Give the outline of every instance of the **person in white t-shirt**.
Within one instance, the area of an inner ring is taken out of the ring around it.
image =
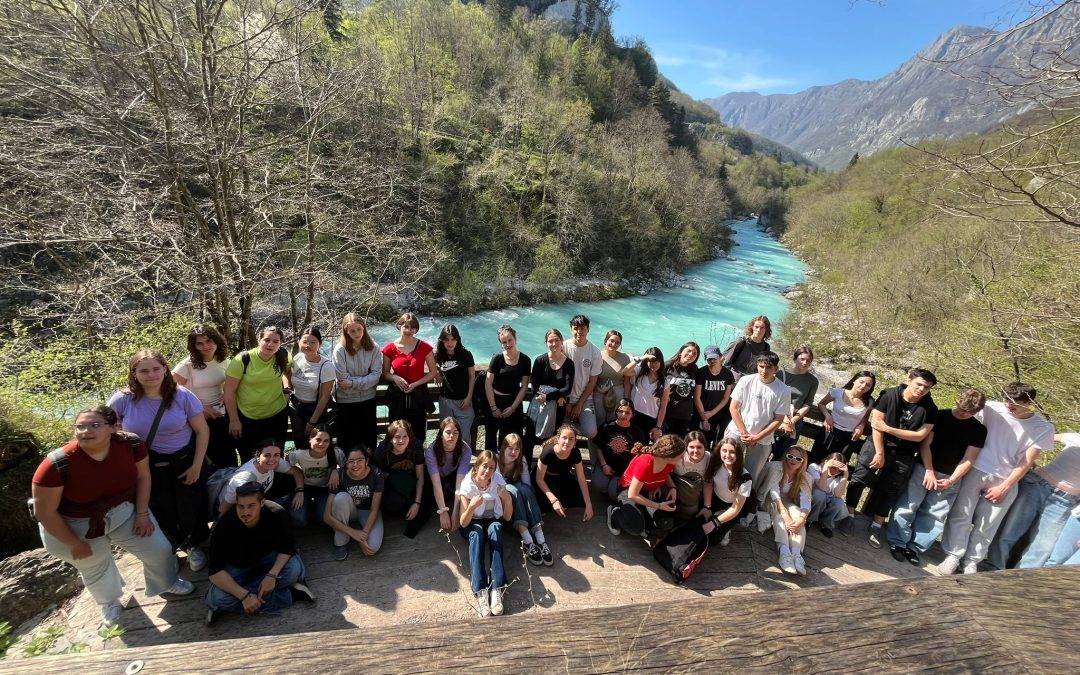
[[[990,544],[1018,493],[1016,485],[1034,464],[1040,452],[1053,447],[1055,429],[1053,425],[1035,412],[1036,388],[1022,383],[1013,383],[1003,387],[1004,401],[988,401],[981,413],[981,421],[986,428],[986,443],[975,459],[972,468],[964,478],[959,492],[947,519],[942,545],[948,556],[937,568],[943,575],[953,574],[960,566],[965,574],[975,573],[979,562],[987,556]]]
[[[210,433],[206,457],[215,468],[238,467],[237,443],[228,431],[229,423],[225,406],[223,389],[225,380],[228,355],[228,344],[224,337],[213,327],[201,324],[196,326],[188,333],[187,346],[189,356],[180,361],[173,369],[173,378],[176,383],[189,389],[200,400]]]
[[[294,467],[283,458],[281,449],[271,437],[255,443],[254,456],[239,468],[231,477],[221,492],[218,512],[223,514],[236,504],[236,489],[247,482],[256,482],[262,487],[264,496],[285,508],[293,519],[298,517],[294,512],[302,509],[304,502],[304,474],[298,467]],[[292,474],[292,480],[287,479],[274,481],[278,474]]]
[[[812,482],[811,507],[809,522],[817,522],[822,533],[827,538],[832,537],[837,522],[849,517],[845,501],[849,471],[849,466],[842,453],[835,452],[823,458],[820,463],[813,463],[808,466],[807,472]]]
[[[567,400],[565,422],[574,424],[582,434],[591,440],[597,434],[597,421],[593,394],[603,366],[601,350],[587,340],[590,328],[590,319],[584,315],[577,315],[570,320],[571,340],[564,344],[564,354],[574,362],[574,382]]]
[[[512,521],[513,513],[512,499],[503,477],[498,471],[497,456],[491,450],[482,450],[473,458],[471,471],[466,475],[458,490],[461,534],[469,543],[471,588],[477,603],[478,616],[502,615],[503,611],[503,596],[507,583],[503,561],[503,523]],[[490,555],[490,576],[488,572],[488,559]]]
[[[1027,533],[1029,542],[1015,566],[1023,569],[1041,567],[1047,564],[1056,548],[1056,544],[1072,513],[1080,503],[1080,433],[1057,434],[1055,439],[1066,447],[1044,466],[1031,469],[1020,481],[1016,500],[1008,513],[992,546],[989,561],[992,566],[1002,570],[1007,566],[1013,548]]]
[[[726,436],[738,437],[746,446],[746,468],[750,473],[756,486],[761,483],[763,469],[770,455],[775,431],[791,411],[791,389],[776,377],[780,360],[778,355],[769,350],[758,355],[756,362],[757,375],[740,378],[732,392],[730,408],[732,419],[725,432]]]
[[[309,444],[308,438],[315,426],[328,423],[331,412],[329,408],[334,386],[337,380],[337,373],[333,362],[321,354],[322,337],[319,328],[310,325],[303,332],[298,341],[300,352],[293,361],[293,366],[289,374],[289,386],[293,389],[289,404],[293,438],[296,448],[308,450]]]

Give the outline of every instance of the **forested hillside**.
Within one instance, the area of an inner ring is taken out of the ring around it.
[[[920,364],[935,370],[942,382],[944,403],[951,404],[951,390],[973,385],[994,396],[1007,381],[1022,380],[1035,385],[1046,412],[1064,429],[1075,429],[1080,420],[1080,311],[1080,233],[1076,219],[1074,166],[1080,158],[1076,116],[1030,118],[1007,130],[914,149],[881,151],[838,174],[822,174],[793,192],[785,239],[819,272],[792,306],[785,331],[809,338],[819,352],[844,364],[899,368]]]
[[[0,62],[0,229],[8,278],[7,315],[19,304],[23,319],[70,323],[81,334],[107,331],[135,317],[152,321],[166,313],[198,316],[225,329],[235,344],[249,344],[254,326],[269,320],[297,327],[316,319],[328,321],[355,307],[384,316],[404,302],[420,307],[443,295],[452,311],[541,297],[578,277],[656,276],[704,260],[727,241],[724,220],[737,211],[760,211],[779,201],[779,185],[750,190],[756,175],[781,173],[774,159],[755,158],[749,165],[738,150],[691,135],[683,108],[673,102],[644,43],[617,44],[606,20],[576,24],[534,18],[519,2],[464,3],[439,0],[382,0],[349,12],[317,0],[242,0],[54,3],[12,0],[0,37],[11,58]],[[612,3],[582,2],[583,13],[595,17]],[[531,281],[530,295],[509,284]]]

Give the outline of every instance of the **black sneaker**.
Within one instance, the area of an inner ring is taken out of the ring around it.
[[[554,564],[554,560],[553,555],[547,543],[541,544],[540,551],[543,564],[547,566],[551,566]]]
[[[615,536],[621,535],[621,528],[615,525],[614,518],[618,508],[614,505],[608,505],[606,514],[607,516],[606,521],[607,527],[610,533]]]
[[[833,538],[833,529],[819,524],[820,531],[824,537],[829,538]]]
[[[535,542],[529,544],[526,549],[526,557],[531,564],[538,566],[543,564],[543,558],[541,553],[541,549]]]
[[[898,546],[890,546],[890,552],[893,558],[899,562],[903,562],[907,559],[906,552],[906,548]]]
[[[852,536],[854,529],[854,518],[850,516],[845,518],[838,523],[836,527],[837,531],[844,536]]]
[[[291,586],[290,590],[293,601],[315,602],[315,597],[312,591],[305,583],[301,581]]]
[[[909,563],[916,566],[920,565],[920,559],[917,551],[911,548],[906,548],[903,550],[903,554]]]

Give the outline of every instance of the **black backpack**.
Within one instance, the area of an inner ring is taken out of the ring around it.
[[[673,530],[653,547],[654,557],[664,570],[670,574],[674,583],[679,584],[690,578],[694,570],[703,559],[708,549],[708,538],[698,521],[691,521]]]

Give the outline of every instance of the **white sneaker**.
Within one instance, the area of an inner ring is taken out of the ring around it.
[[[198,572],[205,568],[207,564],[207,556],[200,547],[194,546],[187,550],[187,561],[189,568],[192,572]]]
[[[793,555],[793,564],[797,573],[802,576],[806,576],[807,572],[804,560],[801,555]]]
[[[489,603],[487,589],[475,592],[475,597],[477,602],[478,608],[477,607],[478,614],[482,619],[491,615],[491,609]]]
[[[949,554],[937,567],[939,573],[946,576],[954,574],[958,569],[960,562],[960,557]]]
[[[779,565],[782,571],[785,573],[794,575],[799,573],[794,563],[794,557],[790,554],[781,554],[779,560]]]
[[[728,530],[720,542],[720,546],[725,546],[729,545],[730,541],[731,534],[731,530]]]
[[[497,616],[502,615],[504,610],[502,598],[505,588],[493,588],[490,593],[490,610],[491,614]]]
[[[772,527],[772,517],[767,511],[758,511],[756,515],[757,528],[759,533],[763,533]]]
[[[100,603],[99,607],[102,615],[103,625],[109,629],[119,623],[123,607],[119,602]]]
[[[973,561],[968,561],[963,564],[962,569],[962,574],[973,574],[977,573],[978,569],[978,563]]]
[[[177,578],[173,585],[164,593],[168,594],[180,596],[185,596],[190,594],[196,589],[192,582],[179,578]]]

